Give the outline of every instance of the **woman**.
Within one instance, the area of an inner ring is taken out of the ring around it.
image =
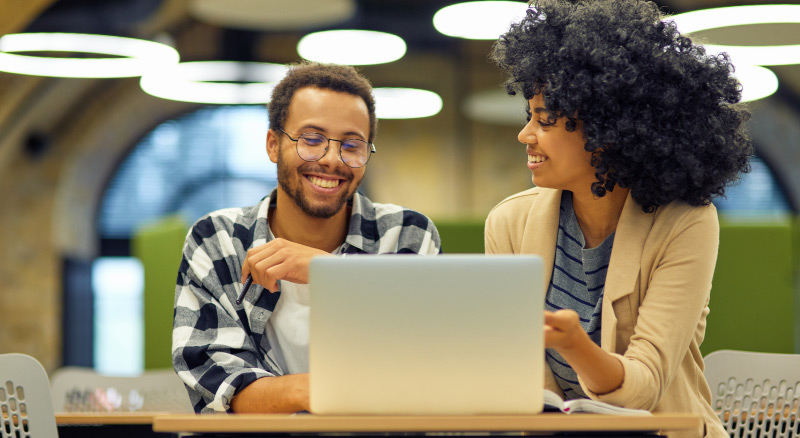
[[[705,426],[689,436],[727,436],[710,405],[710,390],[704,378],[700,345],[703,339],[718,242],[718,219],[711,197],[724,194],[725,186],[747,170],[752,147],[744,126],[750,112],[739,104],[741,89],[731,74],[733,69],[726,56],[710,56],[678,33],[674,24],[660,15],[656,5],[642,0],[534,1],[524,19],[498,40],[492,58],[510,75],[506,86],[510,94],[521,93],[527,101],[529,120],[517,137],[525,146],[535,188],[509,197],[493,209],[486,222],[486,248],[488,253],[535,253],[543,257],[548,269],[545,326],[546,387],[569,398],[588,397],[620,406],[660,412],[690,412],[703,415]]]

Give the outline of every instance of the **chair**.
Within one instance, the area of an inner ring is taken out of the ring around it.
[[[113,376],[100,374],[91,368],[79,367],[63,367],[54,372],[52,378],[52,399],[56,412],[149,412],[194,413],[188,394],[180,378],[170,369],[146,371],[138,376]]]
[[[0,354],[0,438],[47,438],[58,437],[58,433],[47,374],[41,364],[34,358],[28,355],[12,353],[14,354]]]
[[[730,435],[735,438],[785,438],[800,437],[800,355],[792,354],[760,353],[728,350],[721,350],[708,354],[705,359],[705,376],[711,388],[712,396],[712,406]]]

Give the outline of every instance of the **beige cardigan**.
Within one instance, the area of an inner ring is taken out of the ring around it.
[[[589,397],[616,405],[659,412],[688,412],[703,415],[707,437],[729,437],[710,406],[711,393],[703,374],[704,365],[699,347],[704,337],[711,285],[718,250],[719,226],[714,206],[694,207],[676,201],[648,215],[629,195],[619,219],[607,274],[602,304],[601,348],[619,358],[624,367],[624,381],[618,389],[602,395],[591,392],[579,378],[581,386]],[[529,253],[541,255],[545,266],[545,288],[549,283],[554,261],[561,194],[559,190],[534,188],[509,197],[495,207],[486,219],[485,242],[487,253]],[[546,365],[546,388],[562,393]],[[694,433],[674,434],[669,436],[703,436],[703,430]]]

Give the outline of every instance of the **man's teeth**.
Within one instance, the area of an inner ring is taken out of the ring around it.
[[[319,187],[326,188],[334,188],[339,185],[340,181],[339,179],[325,179],[314,176],[308,176],[309,181],[313,184]]]
[[[528,162],[539,163],[546,161],[547,159],[546,157],[534,155],[528,155]]]

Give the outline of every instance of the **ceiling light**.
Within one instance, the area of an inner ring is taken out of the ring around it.
[[[462,109],[467,117],[471,120],[500,125],[512,125],[520,127],[526,123],[525,102],[517,96],[511,96],[506,92],[505,88],[499,89],[476,92],[466,97],[464,101]]]
[[[800,23],[800,5],[753,5],[749,6],[737,6],[699,10],[676,15],[668,19],[676,23],[680,32],[686,34],[723,27],[778,23]],[[761,45],[743,46],[736,46],[709,44],[704,44],[708,53],[718,53],[725,52],[729,54],[732,61],[738,65],[786,65],[800,63],[800,44],[792,45],[779,45],[765,46]]]
[[[758,66],[742,65],[736,67],[734,75],[742,86],[742,102],[753,101],[766,97],[773,94],[777,91],[779,83],[777,77],[774,72],[767,68]]]
[[[800,45],[758,46],[729,46],[723,45],[703,44],[709,54],[727,53],[734,64],[739,65],[785,65],[800,64]]]
[[[355,0],[193,0],[188,6],[189,12],[198,19],[221,27],[249,29],[254,30],[291,30],[317,28],[333,25],[344,21],[352,17],[356,10]]]
[[[524,17],[528,7],[527,2],[507,1],[473,1],[448,6],[441,9],[434,15],[433,20],[434,27],[441,33],[449,36],[469,39],[490,40],[495,40],[508,31],[512,23],[518,22]]]
[[[23,33],[0,36],[0,70],[11,73],[41,76],[78,78],[104,78],[140,76],[153,69],[158,69],[177,64],[179,60],[179,54],[174,48],[156,42],[137,39],[102,35],[63,33]],[[75,58],[20,55],[13,52],[52,52],[89,53],[116,56],[112,58]]]
[[[382,32],[359,30],[332,30],[313,33],[305,36],[299,42],[297,48],[299,55],[305,59],[318,62],[351,65],[365,65],[387,63],[401,58],[406,53],[406,45],[403,39],[395,35]]]
[[[426,90],[406,88],[375,88],[373,91],[376,103],[376,116],[380,119],[403,119],[427,117],[438,114],[442,108],[442,99],[438,94]]]
[[[675,21],[680,32],[686,34],[699,31],[723,27],[756,24],[787,23],[800,23],[800,5],[752,5],[748,6],[735,6],[698,10],[675,15],[668,19]]]
[[[148,94],[165,99],[188,102],[212,104],[261,104],[268,103],[275,84],[283,78],[287,70],[287,66],[276,64],[248,62],[206,61],[181,63],[170,68],[143,76],[140,82],[141,88]]]

